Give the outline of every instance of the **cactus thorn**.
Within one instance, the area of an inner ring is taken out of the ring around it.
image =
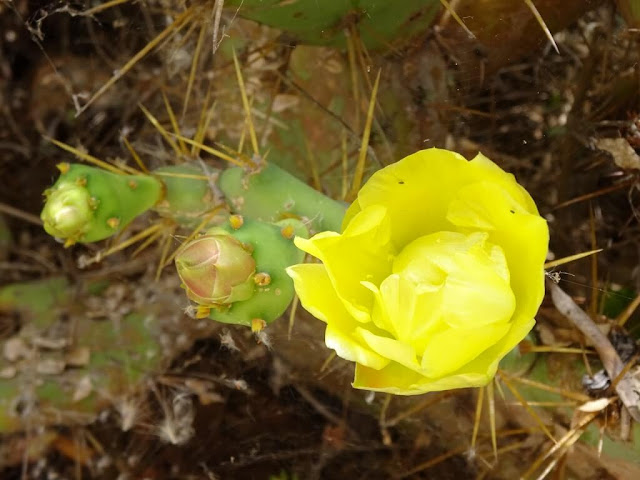
[[[70,167],[70,164],[67,162],[62,162],[56,165],[56,166],[61,173],[62,174],[64,175],[65,174],[69,171]]]
[[[262,331],[266,326],[267,325],[266,321],[260,318],[253,318],[251,321],[251,329],[253,333],[256,333]]]
[[[116,217],[112,217],[107,220],[107,224],[110,228],[115,229],[116,229],[119,227],[120,223],[120,219],[119,219]]]
[[[254,275],[254,281],[257,286],[259,286],[263,287],[269,285],[271,282],[271,277],[268,273],[264,272],[259,272]]]
[[[71,238],[67,238],[65,241],[64,246],[64,248],[68,248],[76,243],[76,240],[75,240]]]
[[[97,210],[99,204],[99,200],[97,198],[93,197],[92,196],[89,200],[89,207],[93,210]]]
[[[138,186],[137,182],[133,180],[131,180],[128,182],[128,186],[133,190],[135,190]]]
[[[295,233],[294,227],[291,225],[287,225],[281,229],[281,233],[284,238],[289,239],[293,238],[293,237]]]
[[[231,215],[229,218],[229,222],[231,227],[235,230],[237,230],[243,226],[244,222],[244,218],[240,215]]]
[[[75,180],[75,184],[79,186],[84,187],[87,185],[87,181],[86,177],[79,177]]]

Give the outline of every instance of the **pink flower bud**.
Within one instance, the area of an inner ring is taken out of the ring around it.
[[[211,307],[221,305],[227,305],[231,303],[248,299],[253,293],[255,286],[253,279],[256,266],[255,261],[252,256],[238,240],[229,234],[223,233],[215,233],[198,238],[182,246],[175,259],[177,270],[189,298],[200,305]]]

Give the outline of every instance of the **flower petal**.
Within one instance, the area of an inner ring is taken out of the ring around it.
[[[472,372],[456,374],[438,379],[431,379],[409,369],[395,362],[391,362],[388,366],[380,370],[375,370],[359,364],[356,365],[355,376],[353,387],[356,388],[389,393],[399,395],[416,395],[434,391],[439,391],[460,388],[485,386],[493,377],[483,373]]]
[[[372,316],[375,325],[380,329],[400,341],[411,346],[414,352],[422,352],[433,335],[449,327],[442,319],[442,288],[426,289],[416,288],[415,284],[405,277],[397,274],[392,274],[384,280],[379,288],[372,284],[365,282],[367,287],[375,294],[375,301]]]
[[[479,181],[484,180],[498,185],[503,189],[522,206],[529,213],[538,215],[538,210],[533,200],[529,194],[517,181],[514,175],[505,171],[496,164],[481,153],[478,153],[475,158],[468,163],[473,172],[473,176]]]
[[[375,353],[356,338],[355,333],[356,328],[359,324],[353,319],[337,295],[324,266],[320,264],[301,264],[292,266],[287,269],[287,274],[293,279],[295,288],[303,307],[317,318],[328,324],[325,334],[325,341],[328,347],[334,349],[339,356],[348,360],[358,362],[373,368],[381,368],[388,364],[389,360]]]
[[[432,294],[441,297],[440,313],[443,321],[456,328],[472,328],[491,323],[505,323],[509,321],[514,311],[516,301],[510,286],[506,260],[499,247],[486,242],[488,234],[484,232],[478,232],[466,235],[460,233],[443,231],[420,237],[406,246],[394,261],[393,270],[413,281],[417,288],[428,286],[440,286],[440,290]]]
[[[502,339],[471,362],[465,366],[462,370],[470,372],[487,372],[489,375],[494,376],[500,361],[505,356],[522,341],[533,328],[535,324],[535,318],[521,316],[515,316],[510,330]]]
[[[549,233],[546,221],[540,215],[528,213],[529,208],[519,202],[506,191],[493,184],[485,182],[478,182],[462,188],[450,205],[447,218],[462,231],[473,231],[484,230],[488,232],[490,242],[501,247],[506,258],[511,278],[511,287],[517,300],[515,314],[531,318],[535,315],[544,295],[544,264],[548,247]]]
[[[371,350],[368,346],[364,345],[354,337],[353,331],[346,331],[344,324],[328,324],[325,334],[325,342],[328,348],[335,350],[337,355],[342,358],[347,360],[356,362],[375,370],[382,369],[390,363],[389,359]]]
[[[431,337],[422,356],[422,369],[427,377],[438,378],[453,373],[499,342],[510,330],[512,324],[506,323],[487,324],[477,328],[449,328],[437,333]]]
[[[398,340],[377,335],[366,329],[359,327],[356,331],[357,336],[362,339],[364,344],[368,346],[370,349],[384,357],[396,362],[412,370],[420,370],[420,364],[417,358],[416,351],[409,345]]]
[[[373,206],[363,210],[355,217],[342,234],[324,232],[315,236],[308,240],[296,237],[295,242],[299,248],[319,258],[324,264],[332,284],[343,303],[352,316],[361,322],[370,322],[370,312],[373,302],[373,296],[370,290],[361,284],[362,280],[378,284],[390,273],[394,250],[390,242],[390,224],[384,206]]]
[[[387,332],[399,340],[406,341],[411,338],[413,331],[413,327],[412,322],[416,305],[417,298],[414,286],[411,282],[403,278],[396,274],[392,274],[385,279],[379,287],[370,282],[363,282],[363,285],[373,292],[375,300],[372,315],[373,321],[377,327]]]
[[[324,266],[320,264],[300,264],[291,266],[286,269],[287,274],[293,279],[295,290],[304,309],[320,320],[326,323],[333,322],[338,322],[349,315],[341,301],[339,299],[331,283]]]
[[[360,208],[365,209],[373,205],[383,205],[387,208],[391,223],[392,241],[397,248],[401,248],[412,240],[426,234],[442,230],[451,230],[450,224],[446,219],[447,206],[458,189],[471,181],[472,172],[466,159],[458,154],[450,151],[433,148],[426,150],[422,150],[376,172],[361,189],[358,195],[357,204],[349,209],[342,224],[349,226]]]

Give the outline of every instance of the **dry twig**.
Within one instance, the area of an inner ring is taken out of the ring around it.
[[[553,302],[558,311],[568,318],[575,327],[579,329],[594,346],[599,355],[604,367],[612,381],[621,373],[625,366],[609,340],[600,330],[590,317],[574,302],[572,298],[553,282],[547,281],[551,294]],[[640,409],[638,405],[637,383],[631,375],[626,372],[614,387],[620,399],[634,420],[640,422]]]

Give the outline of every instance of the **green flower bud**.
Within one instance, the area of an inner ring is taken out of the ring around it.
[[[77,184],[70,183],[61,186],[47,194],[48,198],[41,215],[46,232],[51,235],[59,238],[70,239],[78,239],[89,229],[93,216],[91,205],[91,198],[85,187]]]
[[[117,174],[87,165],[62,163],[58,167],[61,173],[55,184],[45,192],[46,202],[41,215],[46,233],[65,240],[65,246],[70,246],[77,242],[94,242],[108,238],[124,228],[135,218],[154,206],[161,198],[163,191],[162,183],[153,176],[144,174],[134,175]]]
[[[227,233],[218,233],[217,228],[215,233],[211,232],[182,246],[175,259],[176,267],[188,297],[195,302],[204,307],[217,307],[248,299],[253,295],[255,284],[253,278],[256,268],[255,260],[240,241]]]

